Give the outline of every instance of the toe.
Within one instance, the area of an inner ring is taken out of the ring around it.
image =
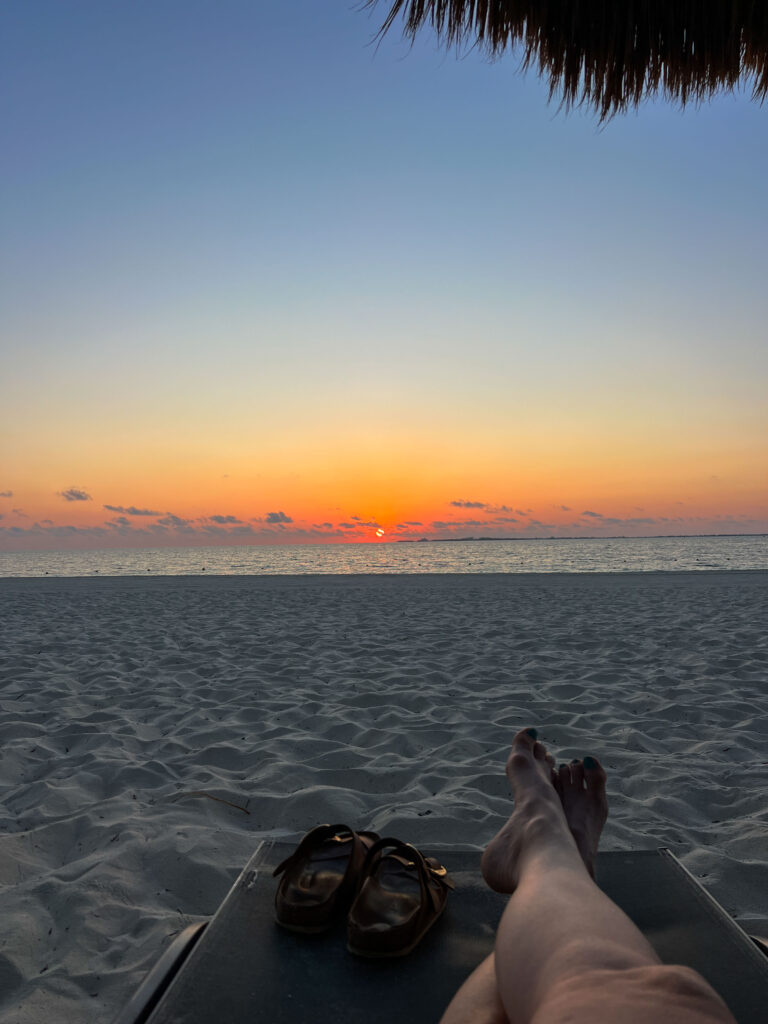
[[[517,773],[530,771],[534,764],[534,750],[536,745],[536,729],[527,729],[519,731],[514,737],[511,751],[507,761],[506,772],[510,780],[514,782],[514,778]]]
[[[583,766],[584,768],[583,774],[587,790],[597,795],[601,795],[605,792],[606,784],[606,773],[596,758],[589,756],[584,758]]]
[[[584,786],[584,766],[582,760],[574,759],[570,764],[572,788],[576,790],[582,790]]]
[[[537,741],[534,745],[533,750],[535,756],[537,760],[543,761],[547,759],[547,750],[545,746],[541,743]]]
[[[515,736],[513,740],[513,749],[522,748],[532,751],[535,745],[537,739],[538,733],[536,729],[531,727],[526,729],[520,730]]]
[[[560,782],[560,793],[570,791],[572,785],[571,780],[571,774],[570,765],[563,763],[559,766],[558,775]]]

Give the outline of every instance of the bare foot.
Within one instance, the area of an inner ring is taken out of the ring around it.
[[[569,764],[561,764],[554,780],[555,787],[560,797],[568,825],[583,860],[590,874],[594,878],[595,861],[600,836],[608,814],[606,794],[606,773],[594,757],[585,757],[583,761],[575,759]]]
[[[594,759],[587,759],[587,768],[580,762],[566,767],[562,779],[544,745],[536,741],[536,729],[527,729],[516,734],[506,770],[514,792],[514,809],[511,817],[487,847],[482,860],[482,871],[487,884],[498,892],[512,892],[517,886],[522,868],[528,858],[545,857],[553,864],[584,864],[592,875],[599,836],[607,814],[605,795],[605,774]]]
[[[569,829],[559,794],[555,787],[556,774],[553,760],[542,743],[536,741],[536,730],[528,729],[520,732],[515,736],[506,769],[514,793],[514,809],[511,817],[486,848],[482,860],[482,872],[487,885],[499,892],[512,892],[516,887],[526,858],[549,854],[564,856],[569,860],[579,859],[578,850]]]

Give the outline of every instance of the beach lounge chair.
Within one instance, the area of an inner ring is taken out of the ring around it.
[[[492,950],[496,926],[507,900],[486,887],[480,875],[480,853],[434,849],[457,884],[443,916],[410,957],[393,960],[364,960],[347,953],[343,925],[321,936],[300,936],[275,926],[273,912],[275,884],[271,871],[294,847],[290,844],[265,842],[260,845],[211,921],[189,927],[173,941],[114,1024],[302,1024],[364,1019],[371,1024],[395,1020],[436,1021],[468,973]],[[664,962],[686,964],[701,973],[725,1000],[739,1024],[765,1024],[768,1004],[768,957],[667,849],[598,855],[597,882],[642,930]]]

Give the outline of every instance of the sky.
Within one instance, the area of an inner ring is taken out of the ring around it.
[[[0,550],[359,541],[474,536],[586,536],[768,532],[768,290],[764,283],[768,227],[768,107],[751,103],[748,90],[686,111],[657,100],[601,126],[592,112],[560,110],[534,73],[520,74],[516,56],[490,63],[477,52],[445,54],[427,32],[412,47],[395,31],[375,44],[384,6],[370,14],[349,0],[296,0],[289,4],[231,0],[31,0],[0,5],[0,357]]]

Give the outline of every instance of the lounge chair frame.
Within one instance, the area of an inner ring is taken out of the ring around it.
[[[493,948],[495,930],[507,899],[489,890],[481,880],[479,852],[429,848],[447,866],[457,886],[444,915],[409,958],[391,961],[364,961],[347,953],[343,925],[319,937],[290,934],[274,924],[272,868],[293,848],[290,844],[266,841],[259,845],[212,920],[185,928],[161,957],[114,1024],[251,1024],[262,1021],[277,1024],[365,1019],[370,1024],[398,1019],[436,1021],[461,982]],[[726,1001],[739,1024],[764,1024],[768,997],[768,957],[667,848],[656,850],[605,853],[598,856],[597,882],[643,931],[663,962],[685,964],[700,972]]]

